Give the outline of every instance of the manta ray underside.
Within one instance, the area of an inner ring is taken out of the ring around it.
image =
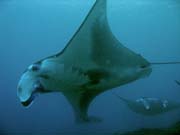
[[[37,82],[36,79],[40,85],[36,85],[36,90],[40,90],[45,92],[58,91],[62,92],[72,106],[77,120],[80,121],[90,121],[87,113],[89,106],[91,102],[96,96],[105,91],[136,80],[149,75],[151,71],[150,63],[140,55],[139,55],[122,45],[115,37],[112,33],[108,24],[107,17],[106,6],[107,0],[96,0],[96,1],[83,22],[78,29],[65,48],[59,53],[55,55],[46,58],[33,64],[24,74],[19,84],[19,90],[18,95],[23,103],[26,103],[30,98],[34,92],[34,91],[29,95],[25,92],[21,92],[26,88],[22,88],[27,80],[24,76],[29,76],[32,85]],[[29,72],[30,69],[36,69],[36,70]],[[24,95],[26,95],[26,99]]]

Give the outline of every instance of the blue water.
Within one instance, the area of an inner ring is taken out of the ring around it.
[[[44,133],[48,134],[53,133],[62,133],[66,134],[75,133],[112,133],[117,131],[124,132],[144,127],[148,128],[157,127],[167,127],[180,120],[180,109],[159,116],[151,117],[147,117],[134,113],[109,91],[104,93],[96,98],[92,103],[89,110],[89,114],[97,116],[104,120],[100,123],[88,124],[75,124],[72,109],[63,95],[55,93],[43,95],[36,99],[34,104],[28,108],[25,108],[21,105],[16,93],[17,84],[22,73],[30,64],[40,59],[56,53],[65,47],[66,44],[77,29],[93,4],[95,0],[17,0],[0,0],[0,77],[0,134],[20,134],[31,133],[33,134]],[[116,37],[127,47],[140,54],[151,62],[180,61],[180,0],[108,0],[108,19],[112,30]],[[167,99],[180,102],[180,87],[173,80],[180,80],[180,65],[165,65],[161,66],[153,66],[153,71],[150,77],[142,79],[112,90],[124,97],[131,99],[136,99],[143,96]]]

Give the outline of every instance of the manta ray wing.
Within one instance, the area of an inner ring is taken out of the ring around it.
[[[96,0],[96,1],[83,22],[80,26],[79,28],[63,50],[58,54],[56,56],[63,61],[64,64],[68,66],[73,64],[74,65],[79,65],[84,66],[84,68],[90,67],[93,65],[103,66],[109,67],[109,66],[113,67],[124,66],[132,66],[138,63],[147,63],[147,61],[146,60],[135,53],[121,44],[115,37],[112,33],[107,20],[107,0]]]
[[[95,4],[93,6],[89,12],[85,19],[67,45],[64,49],[64,50],[59,53],[58,56],[63,59],[64,63],[66,64],[79,63],[79,61],[81,65],[84,63],[89,65],[92,61],[94,50],[98,49],[99,47],[95,45],[95,40],[96,36],[101,37],[103,41],[104,39],[104,37],[102,37],[102,34],[105,30],[107,34],[109,31],[109,27],[107,22],[106,9],[106,0],[96,0]],[[99,31],[100,34],[99,35],[95,35],[95,31]],[[101,49],[103,48],[102,44],[99,44],[100,47],[101,45]]]

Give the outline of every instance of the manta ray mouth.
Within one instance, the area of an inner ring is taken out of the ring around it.
[[[37,95],[36,93],[31,93],[33,94],[29,97],[30,98],[25,101],[21,102],[21,104],[25,107],[26,107],[30,106],[33,102],[35,98]]]
[[[25,107],[28,107],[31,103],[32,105],[32,103],[34,99],[34,97],[32,96],[26,101],[20,103]]]
[[[21,103],[24,107],[28,107],[29,105],[33,103],[34,99],[40,94],[38,93],[42,93],[46,91],[45,90],[41,83],[39,81],[34,85],[34,89],[32,93],[29,98],[25,101],[21,102]]]

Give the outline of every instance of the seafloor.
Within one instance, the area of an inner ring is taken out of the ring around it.
[[[178,122],[172,126],[168,128],[159,129],[153,128],[155,129],[148,129],[144,128],[139,130],[126,133],[116,133],[113,135],[180,135],[180,121]]]

